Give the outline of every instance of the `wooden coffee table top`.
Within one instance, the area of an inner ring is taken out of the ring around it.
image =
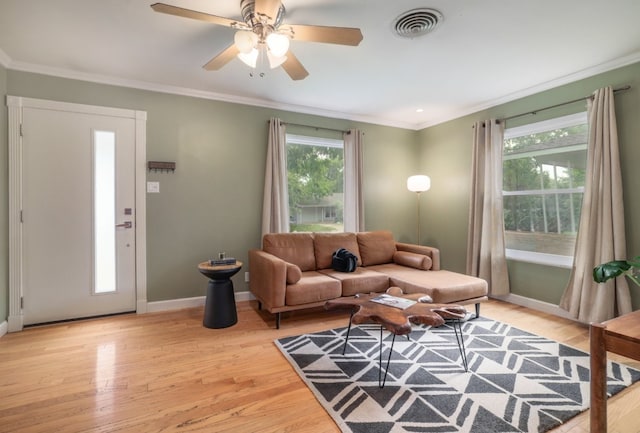
[[[350,310],[353,314],[351,321],[353,324],[376,323],[380,324],[389,331],[397,335],[405,335],[411,333],[411,323],[429,325],[437,327],[443,325],[446,319],[463,319],[466,314],[466,309],[460,305],[425,303],[419,302],[405,309],[397,308],[377,303],[369,300],[379,294],[363,295],[356,297],[339,298],[327,301],[324,307],[328,310]]]

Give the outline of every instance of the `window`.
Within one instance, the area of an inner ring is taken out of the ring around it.
[[[286,139],[288,188],[290,221],[290,232],[298,232],[343,231],[343,196],[344,174],[343,140],[321,138],[287,134]]]
[[[116,292],[116,253],[115,230],[115,133],[108,131],[94,131],[94,273],[94,294]]]
[[[571,267],[584,189],[588,130],[586,112],[505,130],[503,157],[503,201],[505,238],[507,258],[565,267]]]

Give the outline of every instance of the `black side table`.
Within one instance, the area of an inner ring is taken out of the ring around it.
[[[237,323],[237,312],[236,308],[233,284],[230,278],[238,272],[242,266],[242,262],[238,261],[234,264],[230,265],[210,265],[207,261],[199,264],[198,268],[201,273],[210,279],[207,290],[206,300],[204,314],[203,325],[208,328],[224,328],[229,327]]]

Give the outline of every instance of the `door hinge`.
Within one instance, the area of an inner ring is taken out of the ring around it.
[[[23,137],[23,125],[24,124],[20,123],[19,131],[20,137]]]
[[[24,211],[20,210],[20,216],[19,214],[20,222],[21,223],[23,223],[24,222],[23,217],[23,212]]]
[[[24,309],[24,299],[22,296],[20,299],[20,308],[23,309]]]

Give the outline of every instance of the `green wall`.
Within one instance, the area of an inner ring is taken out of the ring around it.
[[[4,322],[8,316],[8,210],[8,150],[7,141],[8,137],[7,124],[7,109],[4,97],[6,93],[7,83],[7,70],[0,64],[0,96],[3,100],[0,104],[0,160],[2,163],[0,165],[0,323]]]
[[[422,173],[432,176],[432,189],[426,193],[428,214],[423,220],[422,232],[426,233],[427,243],[440,247],[443,266],[454,271],[465,272],[465,263],[471,156],[472,126],[475,121],[491,118],[502,118],[579,98],[590,94],[596,89],[610,85],[616,88],[631,84],[631,90],[616,94],[615,98],[625,203],[625,211],[628,257],[640,256],[640,204],[637,187],[640,183],[640,171],[637,167],[640,158],[640,62],[501,105],[419,131],[419,158]],[[512,293],[554,304],[559,302],[569,277],[569,270],[552,267],[509,261],[510,282]],[[507,122],[507,128],[581,111],[586,107],[586,103],[576,103]],[[640,288],[631,285],[634,309],[640,308]]]
[[[53,77],[0,68],[0,94],[142,110],[147,112],[147,160],[176,161],[176,173],[147,173],[147,180],[160,181],[160,194],[147,194],[147,245],[148,301],[156,301],[199,296],[205,294],[206,280],[195,268],[198,263],[223,250],[245,262],[245,268],[233,279],[237,291],[249,290],[243,276],[247,269],[247,250],[260,246],[260,236],[264,167],[268,119],[274,115],[285,121],[338,129],[359,128],[364,131],[365,222],[367,230],[390,229],[399,241],[416,242],[416,195],[406,190],[406,178],[413,174],[428,174],[432,179],[432,188],[421,196],[421,243],[440,247],[443,267],[464,273],[465,267],[472,126],[475,121],[492,117],[500,118],[581,97],[600,87],[630,84],[633,89],[615,96],[621,150],[629,256],[640,255],[640,229],[634,222],[640,219],[640,205],[631,186],[640,184],[640,171],[634,167],[640,159],[640,62],[418,131],[409,130],[271,109]],[[557,305],[568,278],[568,270],[510,261],[509,268],[513,293]],[[8,315],[7,164],[7,144],[6,107],[0,109],[0,202],[4,204],[0,210],[0,276],[0,323]],[[574,104],[509,122],[508,127],[579,111],[585,104]],[[336,136],[321,130],[291,127],[289,132]],[[640,290],[633,287],[634,308],[640,308]]]
[[[147,253],[148,301],[157,301],[205,295],[207,281],[197,270],[197,264],[223,251],[245,262],[244,269],[233,278],[236,291],[248,291],[248,284],[244,282],[244,272],[248,271],[247,250],[260,246],[262,202],[268,126],[267,120],[274,115],[287,122],[341,129],[359,128],[365,132],[364,160],[366,229],[391,229],[398,240],[413,241],[415,221],[406,222],[415,206],[414,197],[405,189],[406,178],[418,168],[415,156],[418,148],[415,131],[243,105],[59,78],[10,70],[7,74],[7,93],[11,95],[68,102],[143,110],[147,112],[147,160],[176,161],[176,173],[147,173],[147,181],[160,181],[160,194],[147,194]],[[327,134],[314,129],[290,127],[290,133]],[[7,170],[6,165],[0,168],[4,180]],[[6,252],[1,267],[7,266]],[[2,194],[6,196],[6,186],[2,186]],[[0,305],[7,303],[5,294]],[[0,218],[6,219],[6,209]]]

